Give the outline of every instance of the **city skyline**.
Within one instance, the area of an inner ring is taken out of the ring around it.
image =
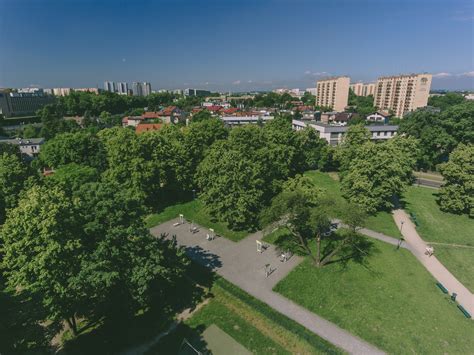
[[[474,89],[473,8],[468,1],[425,1],[403,2],[366,0],[356,2],[336,1],[338,6],[306,1],[260,1],[247,7],[248,1],[205,2],[175,1],[140,1],[132,3],[103,1],[42,1],[27,0],[0,4],[0,12],[9,16],[0,16],[0,47],[5,55],[0,55],[0,87],[102,87],[104,81],[125,82],[150,82],[154,89],[181,89],[193,87],[214,91],[270,90],[281,87],[296,88],[315,87],[318,79],[334,75],[351,76],[351,82],[372,82],[381,76],[427,72],[433,74],[433,89]],[[122,19],[127,23],[126,31],[119,31],[113,24]]]

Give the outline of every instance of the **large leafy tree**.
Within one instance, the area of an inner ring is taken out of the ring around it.
[[[18,206],[10,211],[1,235],[4,255],[2,262],[9,288],[38,300],[47,312],[46,318],[60,323],[65,320],[75,335],[78,331],[77,318],[94,319],[104,318],[113,321],[123,320],[140,310],[145,311],[150,308],[153,300],[162,307],[173,297],[175,284],[183,276],[186,262],[182,251],[177,251],[175,241],[152,237],[144,225],[143,219],[145,211],[142,200],[132,191],[113,183],[89,183],[70,194],[63,192],[60,186],[34,186],[24,194]]]
[[[332,261],[349,246],[353,249],[357,247],[358,236],[357,228],[363,225],[366,217],[364,212],[357,206],[349,204],[344,205],[343,221],[349,226],[349,230],[336,234],[331,232],[331,221],[327,208],[335,202],[321,197],[320,192],[311,181],[304,177],[298,177],[290,179],[285,184],[282,192],[273,199],[271,205],[261,213],[262,224],[267,225],[266,230],[273,231],[276,226],[285,228],[288,232],[284,237],[290,241],[284,245],[295,246],[294,250],[309,256],[316,267],[321,267]],[[327,247],[322,255],[322,239],[327,239]],[[311,246],[314,242],[316,247]]]
[[[66,319],[72,330],[76,332],[76,314],[83,310],[85,299],[85,295],[82,289],[76,283],[75,277],[81,268],[79,263],[83,238],[79,221],[78,222],[73,204],[59,188],[33,187],[24,196],[17,207],[10,211],[1,234],[4,253],[2,263],[9,287],[31,295],[36,299],[40,299],[43,307],[48,311],[48,319],[58,321]]]
[[[228,138],[228,131],[224,126],[221,120],[214,118],[209,118],[201,121],[193,122],[184,132],[184,148],[187,150],[191,160],[191,173],[194,174],[200,161],[204,158],[205,152],[215,141]]]
[[[150,156],[149,151],[150,147],[145,147],[140,143],[145,139],[140,139],[133,130],[127,128],[115,127],[114,128],[106,129],[99,132],[99,137],[105,147],[107,164],[108,168],[104,171],[103,178],[107,180],[118,184],[125,188],[131,188],[139,195],[144,198],[148,203],[152,204],[160,187],[160,180],[161,172],[155,160],[147,160],[146,158]]]
[[[19,194],[24,187],[27,180],[31,173],[28,165],[20,158],[18,154],[10,154],[5,152],[0,157],[0,222],[4,222],[6,210],[15,207],[18,199]]]
[[[395,199],[401,195],[407,185],[411,183],[412,179],[412,173],[416,160],[416,150],[417,142],[411,138],[398,137],[384,143],[378,144],[371,142],[366,143],[359,147],[354,158],[347,164],[347,169],[343,175],[341,186],[343,194],[349,201],[361,206],[369,213],[374,213],[379,210],[387,209],[391,209],[395,203]]]
[[[440,169],[446,181],[445,185],[440,189],[439,198],[439,203],[442,210],[454,213],[465,213],[474,218],[474,144],[467,145],[461,144],[449,155],[449,161],[441,166]]]
[[[58,168],[64,165],[72,163],[87,165],[95,168],[101,171],[105,170],[106,166],[106,153],[103,144],[96,135],[86,131],[79,131],[72,133],[64,133],[56,135],[54,138],[48,141],[42,146],[39,157],[42,164],[53,168]]]
[[[251,157],[247,154],[243,155],[239,149],[235,149],[229,141],[218,141],[213,145],[204,159],[198,167],[197,182],[201,191],[201,198],[209,210],[215,217],[228,223],[231,228],[238,229],[248,229],[256,226],[258,215],[264,203],[264,195],[268,187],[264,178],[266,171],[261,161]]]

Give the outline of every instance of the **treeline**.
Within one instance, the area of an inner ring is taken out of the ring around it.
[[[454,94],[447,94],[446,97],[434,98],[429,99],[431,104],[436,105],[442,109],[441,113],[436,113],[424,110],[416,111],[406,116],[400,121],[399,130],[399,134],[404,134],[408,136],[416,138],[420,141],[420,149],[418,154],[416,168],[426,170],[436,170],[439,164],[447,162],[450,154],[459,144],[474,144],[474,102],[466,100],[460,95]],[[451,106],[451,102],[457,103]]]
[[[103,112],[107,112],[111,114],[126,114],[133,113],[136,109],[141,110],[146,108],[150,111],[156,111],[165,106],[175,105],[185,110],[189,110],[193,107],[200,104],[204,99],[200,97],[185,97],[181,95],[166,92],[162,93],[153,93],[147,96],[131,96],[108,92],[102,92],[98,94],[87,92],[72,92],[66,96],[58,97],[56,101],[57,111],[64,116],[73,115],[83,116],[87,113],[93,116],[98,116]]]

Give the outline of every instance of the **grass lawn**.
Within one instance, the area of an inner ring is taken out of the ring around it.
[[[435,281],[411,253],[406,250],[396,250],[385,243],[373,240],[374,251],[363,264],[350,261],[346,264],[336,263],[329,264],[320,269],[313,267],[308,258],[289,274],[286,278],[276,285],[275,290],[297,303],[348,330],[389,353],[408,354],[418,353],[431,354],[469,354],[474,348],[474,321],[465,318],[452,301],[436,287]]]
[[[405,195],[404,201],[406,210],[415,214],[418,224],[417,231],[424,240],[428,242],[454,244],[474,246],[474,219],[470,219],[467,215],[458,215],[442,212],[436,202],[436,198],[437,190],[421,187],[414,186],[409,188]],[[436,256],[464,285],[474,292],[474,248],[464,248],[453,246],[433,244]]]
[[[310,171],[305,173],[306,176],[310,177],[317,186],[325,190],[327,194],[337,202],[345,202],[340,190],[340,186],[337,177],[334,173],[326,173],[318,171]],[[397,238],[402,237],[390,213],[386,212],[379,212],[375,215],[371,216],[367,219],[365,227],[372,230]],[[334,212],[334,218],[338,217],[336,209]]]
[[[202,349],[207,345],[201,335],[206,328],[214,324],[254,354],[289,354],[293,353],[310,354],[334,354],[342,352],[296,323],[267,306],[226,281],[218,278],[211,290],[213,297],[208,304],[199,310],[173,333],[165,338],[148,352],[152,354],[157,353],[176,354],[184,337],[196,347]]]
[[[228,228],[226,224],[222,222],[216,221],[211,217],[200,200],[196,199],[192,201],[180,203],[166,207],[161,212],[153,214],[147,217],[146,222],[147,227],[150,228],[172,219],[177,218],[179,214],[183,214],[185,218],[207,228],[213,228],[217,234],[233,241],[239,241],[245,237],[250,233],[247,231],[234,231]]]

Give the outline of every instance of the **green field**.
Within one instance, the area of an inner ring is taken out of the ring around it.
[[[427,242],[434,242],[435,254],[442,263],[467,287],[474,293],[474,219],[470,219],[467,215],[458,215],[442,212],[439,208],[436,202],[436,198],[437,190],[421,187],[410,187],[405,195],[404,201],[406,210],[415,214],[418,225],[417,230],[421,237]],[[437,245],[436,243],[441,243],[463,245],[473,247],[473,248],[464,248],[453,245]]]
[[[146,222],[147,227],[150,228],[172,219],[176,218],[182,213],[186,219],[207,228],[213,228],[217,234],[233,241],[239,241],[245,237],[250,233],[247,231],[234,231],[228,228],[228,227],[225,223],[214,220],[209,214],[202,203],[198,198],[192,201],[180,203],[166,207],[161,212],[153,214],[147,217]]]
[[[336,173],[325,173],[317,171],[310,171],[305,173],[306,176],[310,177],[317,186],[325,190],[327,194],[340,204],[345,201],[341,194],[339,182],[338,182]],[[368,218],[365,224],[365,227],[372,230],[397,238],[402,237],[392,217],[392,215],[388,212],[378,212],[377,214]],[[335,218],[339,217],[336,208],[333,212]]]
[[[184,337],[194,346],[201,350],[206,349],[206,343],[202,336],[203,331],[211,325],[214,324],[251,352],[255,354],[290,354],[294,353],[307,354],[336,354],[342,352],[296,323],[275,311],[266,305],[252,297],[223,279],[217,279],[211,290],[213,297],[210,302],[198,311],[174,332],[165,338],[147,353],[152,354],[161,353],[176,354]]]
[[[308,258],[275,287],[276,291],[297,303],[348,330],[389,353],[406,354],[470,354],[474,348],[474,321],[465,318],[452,301],[436,287],[435,281],[410,252],[406,250],[396,250],[391,246],[375,240],[373,244],[374,250],[364,264],[351,261],[347,264],[333,263],[319,269],[314,267]]]

